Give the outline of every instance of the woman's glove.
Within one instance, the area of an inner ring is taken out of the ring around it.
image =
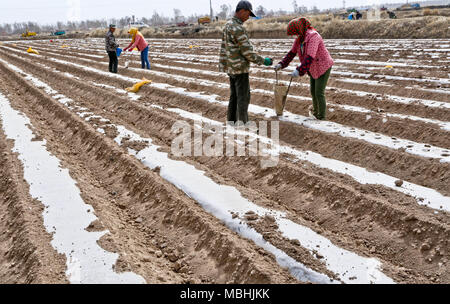
[[[296,78],[300,76],[300,71],[299,73],[298,69],[296,69],[292,72],[291,77]]]
[[[282,69],[282,65],[281,64],[277,64],[274,68],[275,71],[278,71]]]
[[[265,66],[271,66],[273,64],[273,60],[270,58],[265,58],[264,63]]]

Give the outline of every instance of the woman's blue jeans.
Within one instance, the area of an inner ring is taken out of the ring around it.
[[[147,46],[141,53],[141,60],[142,68],[145,69],[145,68],[149,69],[151,68],[150,63],[148,58],[149,46]]]

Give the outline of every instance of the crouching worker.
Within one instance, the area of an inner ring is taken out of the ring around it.
[[[131,28],[128,33],[132,36],[132,40],[129,46],[123,50],[125,51],[127,50],[131,52],[136,46],[141,53],[141,59],[142,69],[146,69],[150,70],[151,68],[150,63],[148,58],[149,46],[144,37],[138,30],[137,28]]]
[[[248,122],[248,109],[251,95],[250,90],[249,75],[250,61],[259,65],[263,64],[267,66],[272,65],[272,59],[268,58],[264,58],[255,53],[249,40],[248,35],[243,25],[251,16],[255,16],[252,11],[252,5],[247,1],[240,1],[237,6],[235,16],[227,22],[223,30],[222,41],[220,52],[219,66],[219,70],[228,74],[230,81],[230,99],[228,108],[227,121],[235,124],[239,121],[245,124]]]
[[[108,54],[109,58],[109,72],[113,73],[117,73],[118,67],[118,62],[117,49],[119,45],[115,40],[115,38],[114,33],[116,29],[115,25],[111,24],[109,27],[109,30],[106,36],[105,40],[106,50]]]
[[[313,102],[313,111],[312,115],[319,120],[326,120],[326,106],[325,91],[332,67],[334,62],[325,46],[321,35],[312,27],[310,22],[304,18],[299,18],[291,21],[288,25],[287,34],[297,36],[295,41],[291,50],[275,68],[277,71],[287,67],[298,53],[301,63],[294,71],[291,76],[295,78],[307,74],[310,76],[310,90]]]

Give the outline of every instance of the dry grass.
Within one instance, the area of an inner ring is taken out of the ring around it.
[[[327,24],[321,25],[318,29],[325,38],[332,38],[336,37],[343,38],[384,38],[388,39],[411,38],[450,38],[449,25],[449,18],[445,17],[432,17],[428,16],[408,19],[373,21],[363,20],[357,21],[357,25],[343,21],[333,21]]]
[[[384,39],[419,38],[425,39],[428,38],[450,38],[450,33],[449,29],[450,23],[450,18],[439,16],[431,16],[403,19],[384,19],[376,21],[364,20],[352,21],[344,20],[330,16],[312,17],[311,20],[312,24],[321,34],[324,38],[333,39]],[[254,37],[261,38],[281,38],[286,37],[286,23],[273,22],[275,23],[258,23],[258,21],[254,21],[248,24],[249,33]]]
[[[423,12],[423,16],[430,16],[434,15],[435,16],[439,15],[439,11],[437,9],[433,9],[433,10],[426,8],[428,9],[424,9]]]
[[[383,12],[381,16],[382,20],[365,20],[351,21],[336,17],[332,14],[328,14],[305,16],[310,20],[312,24],[321,34],[324,38],[333,39],[396,39],[416,38],[418,39],[435,38],[450,38],[450,18],[447,16],[436,16],[435,14],[447,13],[447,11],[429,10],[425,10],[418,12],[426,16],[393,19],[389,19],[387,13]],[[198,26],[185,28],[171,27],[154,27],[146,28],[141,31],[145,37],[154,38],[220,38],[225,21],[220,21],[207,26]],[[286,28],[289,21],[297,16],[290,16],[272,17],[259,20],[249,20],[245,25],[251,37],[256,38],[286,38]],[[90,33],[90,37],[103,37],[106,33],[106,29],[95,30]],[[126,29],[117,29],[116,36],[122,38],[130,38]]]

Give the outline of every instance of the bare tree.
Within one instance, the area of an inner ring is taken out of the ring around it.
[[[64,23],[60,21],[58,21],[56,25],[57,25],[57,29],[59,30],[63,30],[64,28]]]
[[[184,18],[184,16],[182,14],[180,9],[174,9],[174,19],[175,23],[177,23],[181,22]]]
[[[273,10],[269,10],[271,11],[266,12],[266,17],[271,17],[275,16],[275,12]]]
[[[235,9],[234,11],[232,7],[229,3],[229,6],[228,4],[229,10],[228,9],[229,13],[228,17],[230,17],[230,18],[234,16],[235,13]]]
[[[4,27],[4,31],[9,34],[12,33],[12,26],[10,24],[6,24]]]
[[[227,19],[229,12],[229,6],[225,4],[224,4],[220,6],[220,10],[221,9],[219,13],[218,12],[218,17],[221,19]]]
[[[294,13],[299,13],[299,8],[296,0],[295,0],[292,2]]]
[[[260,17],[264,17],[266,14],[266,9],[261,5],[259,6],[258,6],[256,11],[256,15]]]
[[[283,10],[284,9],[280,9],[275,13],[279,16],[282,16],[287,15],[287,11]]]
[[[163,16],[160,16],[155,10],[154,12],[150,20],[151,20],[151,24],[154,25],[162,25],[164,24],[164,20]]]

